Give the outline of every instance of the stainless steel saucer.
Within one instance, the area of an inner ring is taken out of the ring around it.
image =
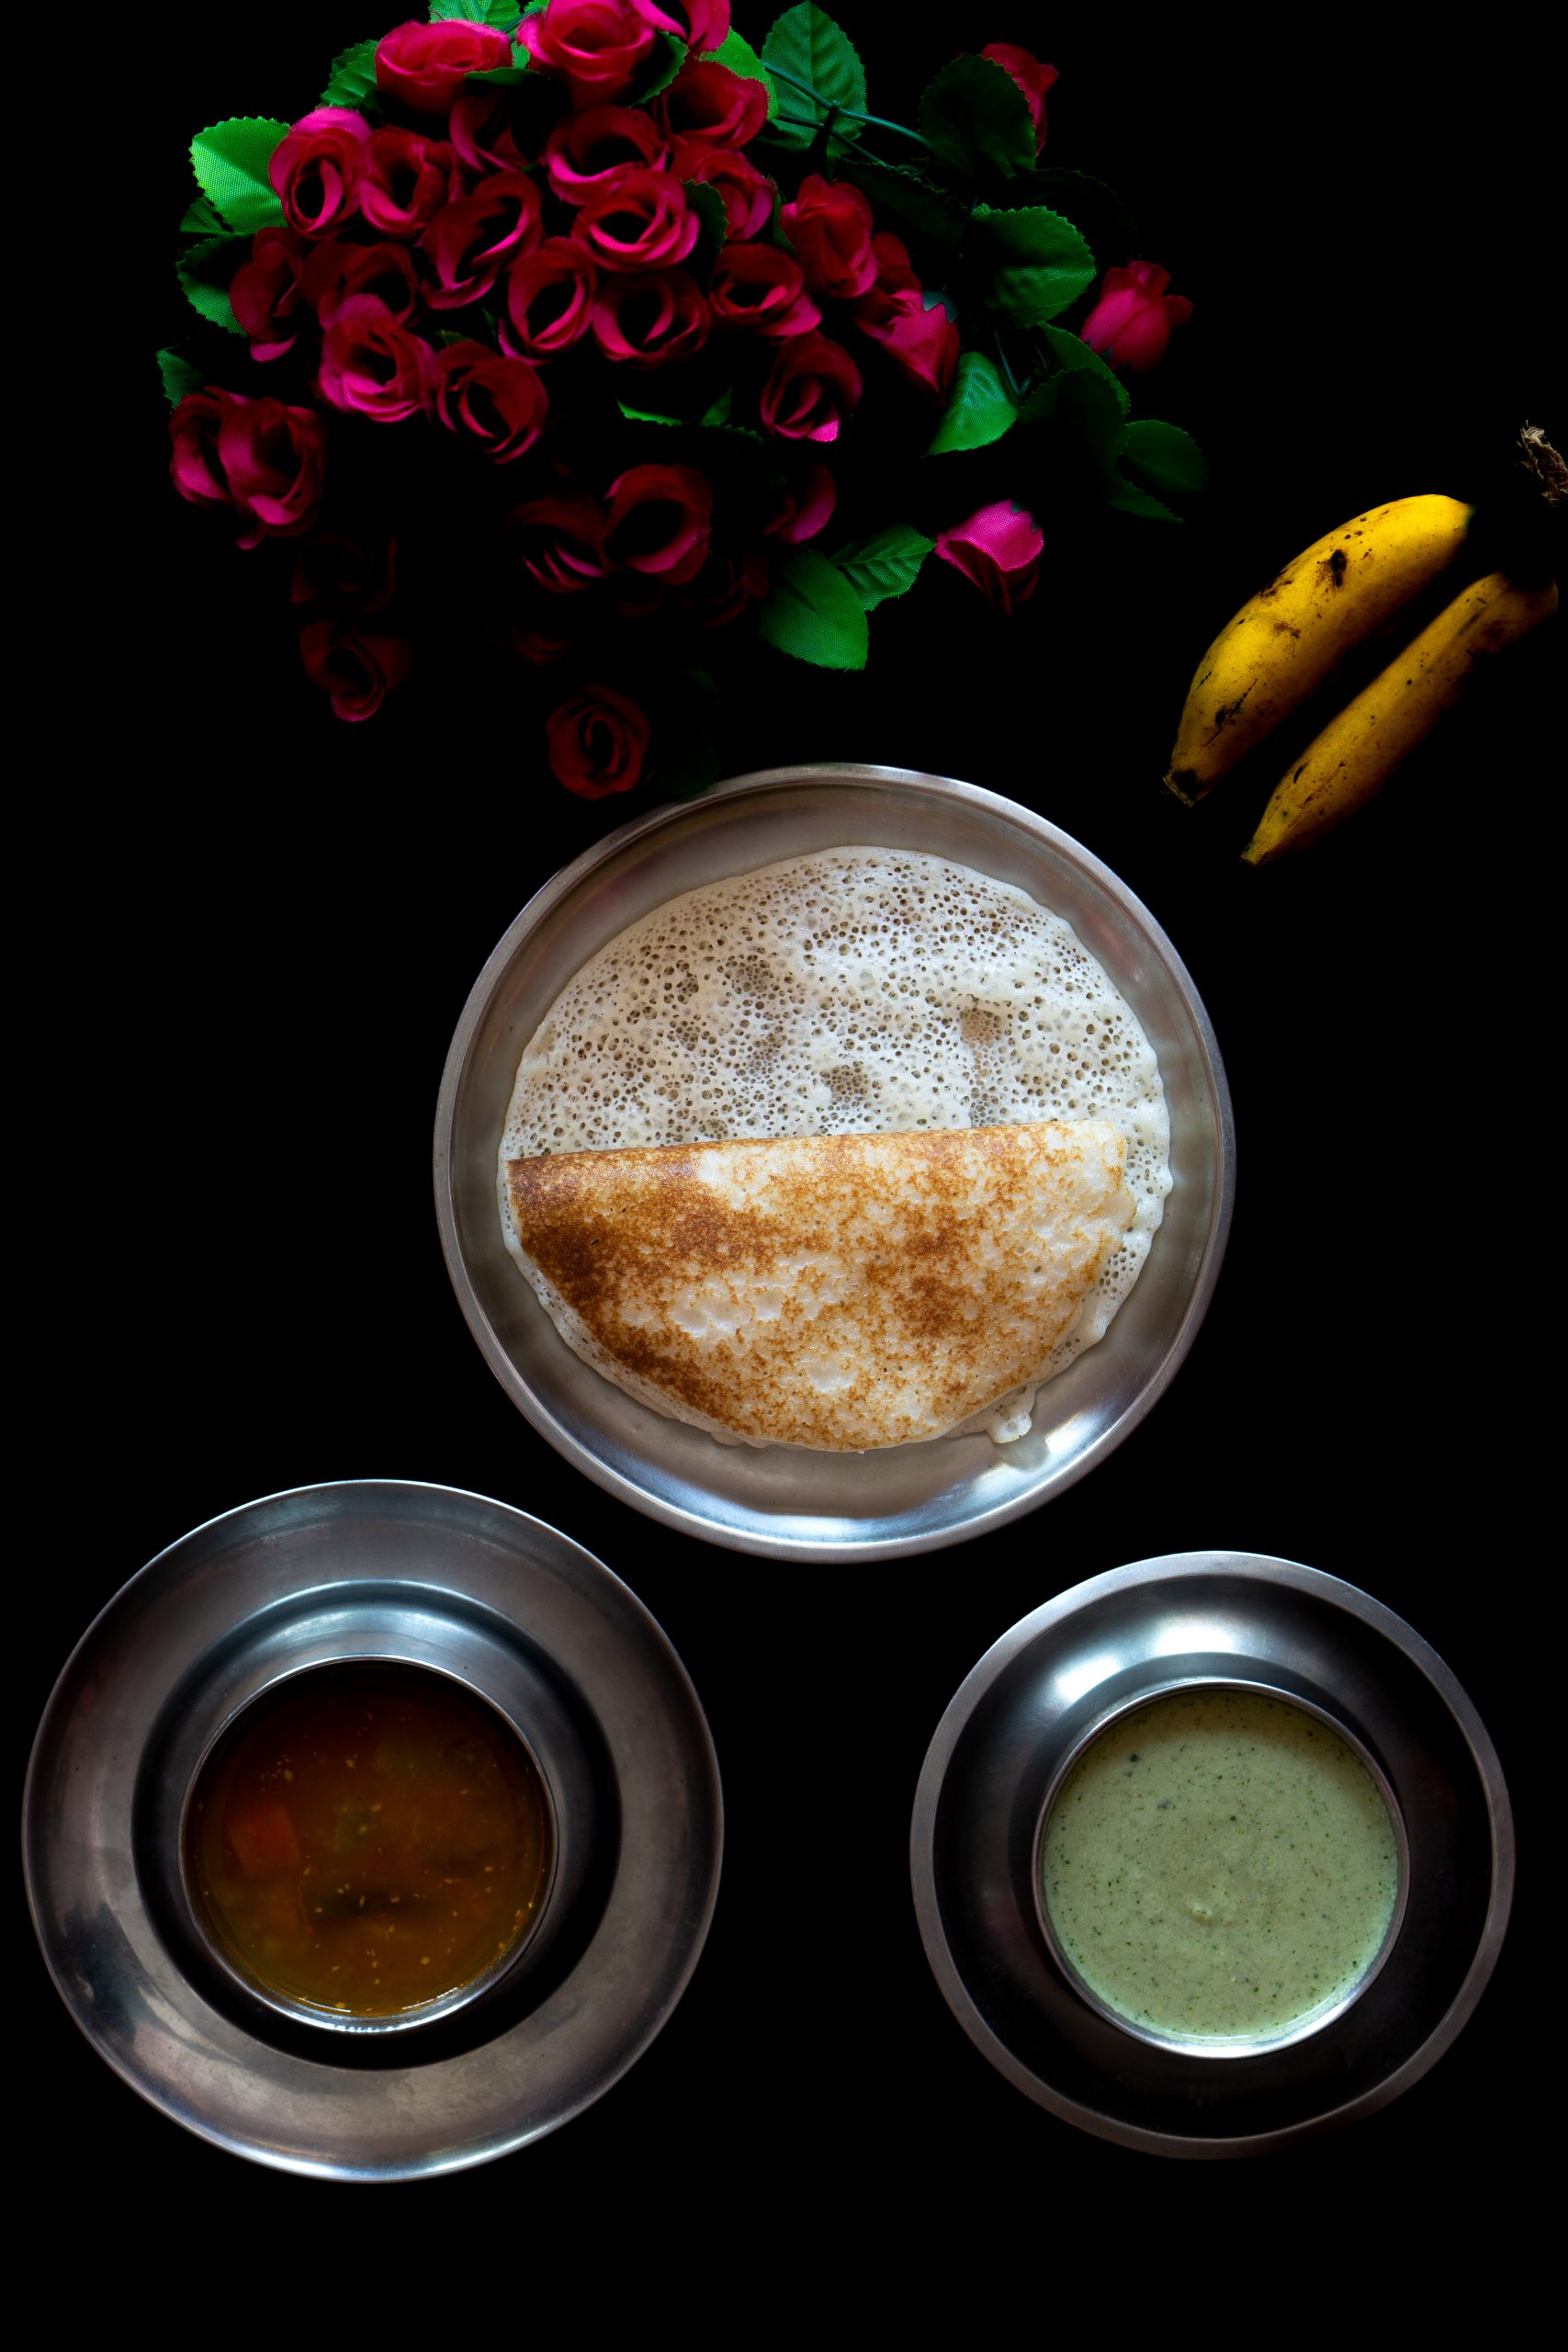
[[[599,2098],[646,2048],[680,1998],[705,1940],[720,1869],[722,1815],[716,1762],[700,1706],[679,1660],[648,1611],[606,1567],[556,1530],[502,1504],[449,1488],[357,1481],[281,1493],[236,1510],[188,1534],[130,1579],[85,1634],[56,1684],[35,1741],[25,1801],[24,1855],[35,1922],[51,1973],[77,2024],[127,2082],[180,2123],[234,2152],[293,2172],[373,2180],[470,2166],[536,2138]],[[497,1706],[525,1737],[547,1783],[555,1814],[556,1867],[547,1905],[515,1961],[466,2001],[384,2019],[310,2018],[260,1996],[217,1960],[180,1870],[182,1810],[195,1772],[222,1724],[282,1678],[333,1659],[395,1659],[453,1676]]]
[[[1371,2111],[1395,2097],[1431,2067],[1472,2011],[1496,1960],[1511,1903],[1515,1848],[1508,1797],[1492,1743],[1455,1677],[1418,1634],[1382,1604],[1322,1571],[1265,1555],[1215,1550],[1141,1561],[1075,1587],[1015,1624],[977,1663],[943,1714],[920,1773],[911,1830],[911,1883],[926,1954],[948,2005],[983,2055],[1027,2097],[1095,2135],[1161,2154],[1221,2157],[1268,2149]],[[1040,1821],[1053,1781],[1089,1729],[1126,1704],[1185,1680],[1238,1683],[1292,1697],[1347,1728],[1388,1784],[1405,1830],[1404,1917],[1380,1969],[1355,1998],[1308,2036],[1224,2060],[1144,2040],[1086,2001],[1047,1948],[1036,1890]]]

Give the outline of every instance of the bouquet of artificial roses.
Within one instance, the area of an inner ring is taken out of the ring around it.
[[[1166,498],[1198,486],[1202,461],[1178,427],[1132,418],[1125,379],[1152,366],[1190,308],[1144,259],[1110,190],[1042,161],[1054,68],[1005,43],[954,59],[933,78],[910,129],[868,114],[863,67],[844,31],[808,0],[781,16],[758,54],[731,25],[724,0],[434,0],[430,14],[339,55],[317,105],[294,122],[233,118],[199,133],[190,150],[201,192],[182,222],[181,281],[209,346],[163,351],[177,490],[247,547],[284,544],[305,666],[344,718],[370,718],[431,649],[522,662],[549,766],[576,793],[701,789],[719,764],[705,724],[726,642],[749,630],[788,656],[847,670],[864,665],[874,606],[908,590],[931,555],[954,566],[1004,612],[1032,592],[1044,553],[1044,512],[1064,489],[1133,513],[1169,517]],[[1011,436],[1018,492],[968,513],[961,454]],[[1122,252],[1089,304],[1100,265],[1065,204]],[[249,367],[213,362],[223,332],[248,344]]]

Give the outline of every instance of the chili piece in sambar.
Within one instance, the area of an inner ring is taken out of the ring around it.
[[[290,2000],[355,2016],[386,2016],[423,2007],[476,1980],[523,1937],[545,1894],[552,1849],[548,1807],[537,1770],[524,1746],[494,1709],[458,1684],[420,1668],[372,1663],[318,1668],[276,1685],[244,1712],[201,1770],[186,1821],[187,1871],[216,1939],[244,1973]]]

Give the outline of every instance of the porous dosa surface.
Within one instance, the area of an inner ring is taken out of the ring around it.
[[[1104,1121],[771,1139],[547,1155],[508,1163],[508,1189],[515,1233],[529,1273],[558,1326],[587,1361],[660,1409],[730,1437],[839,1451],[882,1447],[939,1436],[1034,1378],[1075,1321],[1134,1214],[1122,1137]]]

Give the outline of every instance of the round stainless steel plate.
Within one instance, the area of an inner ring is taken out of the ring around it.
[[[1442,1660],[1393,1611],[1328,1574],[1266,1555],[1214,1551],[1142,1561],[1077,1586],[1017,1623],[979,1660],[949,1705],[929,1750],[918,1787],[910,1841],[914,1902],[928,1958],[948,2004],[982,2054],[1027,2097],[1097,2136],[1163,2154],[1218,2157],[1263,2151],[1382,2106],[1427,2071],[1470,2015],[1493,1969],[1510,1910],[1514,1855],[1511,1811],[1495,1752],[1470,1702]],[[1340,2015],[1306,2039],[1223,2063],[1140,2040],[1090,2008],[1052,1960],[1040,1927],[1033,1879],[1040,1810],[1057,1765],[1094,1721],[1140,1694],[1189,1678],[1260,1683],[1316,1706],[1350,1729],[1389,1781],[1408,1833],[1406,1905],[1403,1926],[1379,1974]]]
[[[1232,1214],[1234,1132],[1226,1084],[1210,1023],[1179,957],[1145,908],[1106,866],[1043,819],[979,787],[898,770],[828,764],[759,774],[623,828],[554,877],[520,913],[479,975],[457,1028],[444,1074],[435,1125],[435,1192],[443,1250],[463,1313],[490,1365],[515,1404],[562,1454],[608,1490],[662,1522],[743,1552],[824,1561],[904,1555],[944,1545],[1014,1519],[1080,1477],[1135,1428],[1172,1379],[1201,1321],[1216,1278]],[[1132,1006],[1157,1054],[1170,1116],[1174,1187],[1145,1268],[1106,1337],[1040,1393],[1031,1432],[1005,1449],[981,1435],[842,1456],[786,1447],[729,1446],[637,1403],[582,1363],[563,1342],[504,1248],[495,1204],[496,1162],[505,1114],[524,1048],[567,980],[618,932],[681,892],[818,849],[867,843],[938,854],[1017,887],[1067,921]]]
[[[217,2144],[288,2171],[363,2179],[406,2177],[469,2166],[532,2141],[592,2103],[638,2058],[679,2001],[705,1942],[716,1891],[723,1826],[716,1762],[701,1709],[679,1659],[642,1604],[604,1566],[557,1531],[505,1505],[456,1490],[388,1481],[311,1487],[257,1500],[196,1530],[149,1564],[107,1606],[66,1664],[38,1730],[25,1799],[24,1851],[33,1915],[51,1971],[77,2023],[120,2075],[168,2115]],[[495,1991],[454,2016],[387,2035],[288,2021],[233,1990],[184,1928],[170,1838],[192,1770],[214,1725],[281,1673],[343,1657],[392,1657],[438,1668],[507,1695],[553,1786],[560,1843],[555,1888],[522,1961]]]

